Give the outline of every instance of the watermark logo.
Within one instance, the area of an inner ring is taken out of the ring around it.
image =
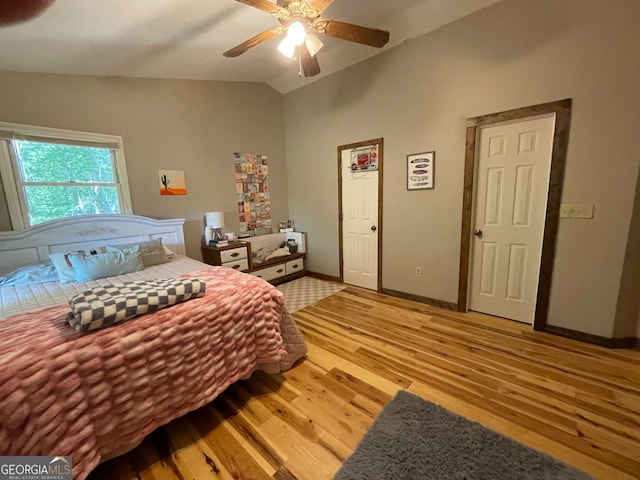
[[[0,456],[0,480],[72,480],[72,461],[71,456]]]

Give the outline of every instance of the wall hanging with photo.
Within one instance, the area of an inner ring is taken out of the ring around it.
[[[241,234],[250,232],[258,235],[264,233],[271,233],[272,222],[268,183],[268,165],[267,156],[263,155],[234,153],[234,162],[237,203]]]
[[[407,190],[434,189],[434,173],[435,151],[427,152],[407,155]]]

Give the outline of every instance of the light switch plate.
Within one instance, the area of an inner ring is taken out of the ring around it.
[[[592,219],[594,214],[594,204],[590,203],[586,203],[582,204],[562,204],[560,210],[560,218],[573,218]]]

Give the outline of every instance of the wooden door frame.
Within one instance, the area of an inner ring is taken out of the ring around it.
[[[533,326],[534,330],[546,330],[553,269],[559,220],[559,216],[570,129],[572,103],[572,99],[561,100],[467,119],[462,220],[458,300],[458,311],[468,312],[468,295],[470,266],[471,240],[477,160],[477,145],[479,128],[494,124],[547,114],[555,113],[555,123],[551,164],[540,269]]]
[[[338,185],[339,227],[339,278],[340,282],[344,282],[343,230],[343,212],[342,189],[342,152],[345,150],[350,150],[371,145],[378,145],[378,221],[377,226],[378,246],[377,291],[382,292],[382,247],[383,237],[382,233],[383,229],[382,209],[383,191],[383,171],[384,141],[383,137],[366,141],[343,145],[337,147],[338,163]]]

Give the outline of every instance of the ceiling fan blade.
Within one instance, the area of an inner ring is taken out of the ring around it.
[[[306,0],[306,3],[312,8],[320,13],[330,6],[333,2],[335,0]]]
[[[285,31],[284,27],[279,26],[261,33],[223,53],[224,57],[236,57],[264,42],[276,37]]]
[[[305,78],[314,76],[320,73],[320,67],[316,56],[311,56],[306,43],[302,43],[299,48],[300,64],[301,67],[300,76]]]
[[[283,9],[279,6],[267,0],[236,0],[237,2],[245,4],[261,10],[268,13],[273,14],[278,14]]]
[[[0,25],[19,23],[38,16],[52,4],[54,0],[21,0],[23,1],[4,2],[0,7]]]
[[[388,43],[390,35],[388,31],[381,30],[364,27],[353,24],[325,18],[319,18],[314,21],[314,26],[318,32],[331,36],[350,41],[355,42],[374,47],[380,48]]]

